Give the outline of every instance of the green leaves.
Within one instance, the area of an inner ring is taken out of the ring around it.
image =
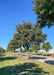
[[[54,11],[54,6],[49,12],[50,16]]]
[[[33,48],[32,48],[34,52],[38,52],[39,49],[40,51],[40,44],[34,43],[33,46]]]
[[[16,39],[12,39],[8,45],[7,50],[8,51],[14,51],[15,53],[15,51],[19,46],[18,45],[18,41]]]
[[[17,39],[16,40],[18,40],[18,43],[21,44],[21,48],[22,46],[27,49],[28,49],[33,46],[33,45],[35,42],[39,44],[44,41],[45,41],[46,37],[46,34],[43,34],[41,29],[40,29],[38,25],[34,24],[30,24],[32,23],[28,21],[29,22],[23,22],[23,24],[16,25],[16,27],[17,33],[13,36]],[[19,37],[21,39],[18,39]],[[19,34],[19,32],[20,32],[20,33]],[[15,35],[16,35],[16,36],[15,37]],[[18,37],[18,38],[17,38],[17,37]]]
[[[43,43],[42,48],[43,49],[47,51],[51,49],[52,49],[52,47],[48,41],[47,43]]]
[[[34,8],[35,14],[39,15],[37,17],[39,18],[36,20],[39,20],[39,24],[41,28],[46,26],[51,27],[53,25],[54,21],[54,0],[33,0],[33,4],[35,5]]]
[[[26,50],[29,50],[30,47],[31,49],[34,45],[34,48],[39,49],[40,47],[40,43],[46,40],[47,35],[42,33],[42,31],[37,23],[37,26],[36,24],[32,24],[30,21],[26,22],[24,20],[22,24],[17,24],[15,29],[16,29],[17,32],[15,33],[13,38],[8,45],[7,49],[8,49],[9,52],[10,50],[13,51],[14,51],[18,48],[24,47],[24,50],[26,47]],[[35,45],[35,43],[36,43],[36,44]]]

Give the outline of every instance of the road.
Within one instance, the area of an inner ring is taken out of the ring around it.
[[[29,55],[29,59],[31,59],[41,62],[49,64],[54,65],[54,58],[50,57],[52,58],[48,57],[46,57],[35,55],[37,56],[33,55]],[[18,53],[19,57],[20,56],[26,57],[26,54],[24,54]],[[16,55],[18,54],[16,53],[12,53]]]

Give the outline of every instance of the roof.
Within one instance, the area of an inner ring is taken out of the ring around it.
[[[54,52],[54,50],[49,50],[49,52]]]

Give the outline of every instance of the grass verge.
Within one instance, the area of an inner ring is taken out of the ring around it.
[[[52,75],[54,75],[54,66],[49,64],[39,62],[31,59],[27,60],[26,59],[26,58],[20,56],[20,57],[15,56],[17,55],[12,55],[7,53],[5,54],[0,54],[0,75],[49,75],[47,74]]]

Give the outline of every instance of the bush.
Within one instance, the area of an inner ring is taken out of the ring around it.
[[[47,54],[47,56],[52,56],[52,54]]]
[[[43,56],[47,56],[45,55],[49,56],[52,56],[52,54],[43,54]]]
[[[44,56],[46,56],[46,54],[41,54]]]
[[[42,53],[38,53],[37,55],[42,55]]]

